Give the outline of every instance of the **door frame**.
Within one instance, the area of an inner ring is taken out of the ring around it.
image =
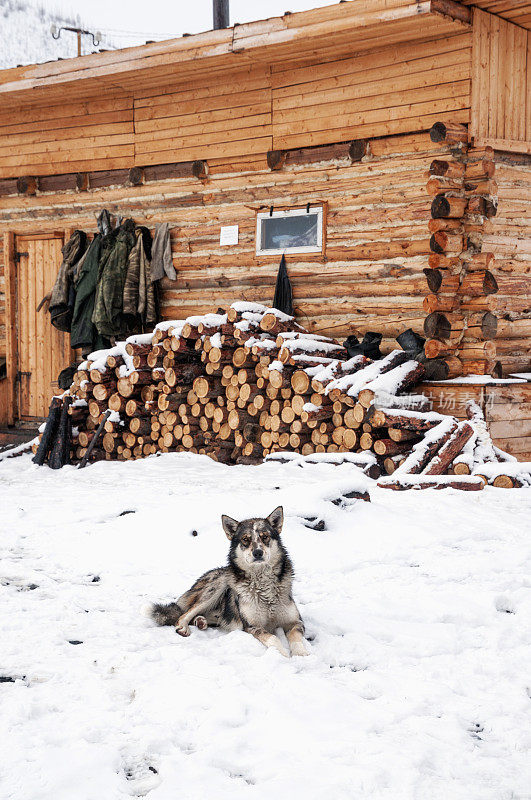
[[[59,238],[66,242],[72,234],[72,228],[56,230],[40,231],[9,230],[3,232],[5,293],[6,315],[6,360],[8,388],[8,395],[7,424],[13,426],[20,418],[19,401],[17,387],[17,378],[19,363],[18,352],[19,336],[17,312],[18,306],[18,275],[17,240],[22,238],[27,239],[46,239]]]

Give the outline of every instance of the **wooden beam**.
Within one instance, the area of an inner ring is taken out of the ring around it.
[[[16,277],[15,254],[15,238],[13,232],[6,232],[3,239],[4,243],[5,308],[6,324],[6,348],[8,395],[8,408],[7,419],[8,425],[13,425],[17,417],[16,394],[16,376],[18,367],[17,350],[16,305]]]

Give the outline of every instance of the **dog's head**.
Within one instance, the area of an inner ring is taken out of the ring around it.
[[[222,523],[224,531],[231,542],[231,548],[230,553],[232,562],[242,570],[247,571],[265,564],[275,565],[283,556],[284,550],[280,541],[280,535],[283,523],[283,510],[280,505],[267,518],[253,518],[239,522],[225,515],[222,515]]]

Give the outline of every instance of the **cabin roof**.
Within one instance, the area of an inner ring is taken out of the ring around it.
[[[166,84],[204,75],[214,70],[218,81],[223,73],[251,67],[261,63],[271,65],[293,62],[308,63],[318,55],[320,59],[334,59],[404,42],[450,36],[470,27],[471,9],[453,0],[351,0],[331,6],[267,19],[165,41],[42,64],[26,66],[0,71],[0,95],[4,109],[48,102],[62,102],[73,96],[100,97],[104,91],[131,93],[141,84],[143,89],[160,87]]]

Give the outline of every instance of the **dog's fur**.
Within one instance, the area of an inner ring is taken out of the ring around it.
[[[202,630],[212,625],[226,631],[241,629],[251,634],[267,647],[274,647],[285,656],[289,655],[275,632],[279,628],[284,629],[292,655],[308,655],[304,638],[304,626],[292,595],[293,566],[288,554],[280,539],[283,520],[283,508],[278,506],[267,518],[254,518],[239,522],[227,516],[222,516],[223,529],[230,541],[228,566],[207,571],[175,602],[165,605],[155,604],[151,610],[151,617],[160,625],[174,625],[181,636],[190,636],[190,623]]]

